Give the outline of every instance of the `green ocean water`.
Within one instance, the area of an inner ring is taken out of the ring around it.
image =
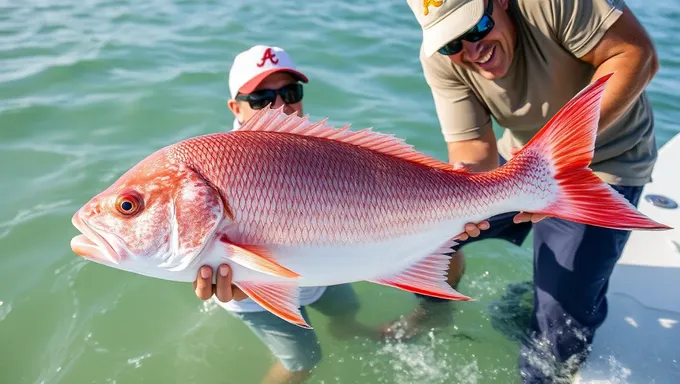
[[[153,150],[190,136],[231,129],[233,118],[226,106],[228,95],[227,74],[233,55],[255,44],[273,44],[285,48],[311,80],[305,91],[305,110],[314,120],[327,117],[334,124],[352,123],[353,128],[369,127],[402,137],[422,151],[443,160],[447,158],[430,95],[417,58],[421,31],[405,2],[315,1],[284,0],[267,2],[160,0],[141,2],[125,0],[45,1],[0,1],[0,257],[0,383],[257,383],[273,361],[265,347],[243,324],[212,304],[197,300],[190,285],[151,279],[85,262],[73,254],[68,243],[76,232],[70,223],[71,215],[88,199]],[[515,383],[518,346],[492,327],[488,305],[499,299],[509,284],[531,279],[531,247],[513,247],[502,241],[490,240],[466,248],[468,259],[466,275],[459,289],[478,301],[454,304],[455,322],[408,343],[380,344],[360,339],[337,341],[328,333],[324,316],[309,310],[323,349],[323,358],[310,383]],[[627,1],[652,36],[661,57],[661,71],[648,89],[655,109],[657,139],[659,147],[678,132],[680,93],[680,49],[675,42],[680,31],[680,2]],[[362,303],[359,321],[376,325],[409,312],[417,302],[411,293],[360,282],[354,285]]]

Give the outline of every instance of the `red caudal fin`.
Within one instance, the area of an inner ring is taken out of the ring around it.
[[[619,193],[595,175],[589,166],[593,156],[600,114],[601,101],[606,84],[613,74],[608,74],[591,83],[569,101],[512,159],[517,162],[530,157],[539,157],[552,168],[558,188],[557,196],[547,207],[534,212],[585,224],[616,229],[635,230],[654,230],[671,228],[652,220],[641,213]]]

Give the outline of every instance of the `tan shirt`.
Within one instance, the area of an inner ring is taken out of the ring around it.
[[[522,147],[554,114],[591,81],[595,70],[592,65],[578,59],[591,50],[620,15],[624,6],[624,0],[510,0],[508,11],[518,27],[518,42],[509,72],[504,78],[493,81],[453,64],[447,57],[437,53],[428,59],[421,50],[420,58],[426,81],[431,87],[437,113],[445,140],[449,142],[479,138],[487,129],[492,129],[490,115],[506,130],[498,142],[498,151],[505,159],[510,159],[510,147]],[[642,185],[651,180],[651,173],[657,154],[653,125],[653,114],[648,96],[644,92],[619,121],[599,135],[591,168],[607,183],[622,185]]]

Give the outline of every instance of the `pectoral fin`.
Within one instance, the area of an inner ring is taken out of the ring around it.
[[[292,283],[287,283],[265,284],[260,283],[238,282],[240,283],[233,283],[237,286],[253,300],[263,307],[277,316],[287,321],[303,328],[312,329],[312,327],[306,322],[301,314],[299,307],[299,287]]]
[[[461,294],[452,288],[446,281],[446,273],[448,269],[450,256],[443,254],[433,254],[415,263],[402,272],[389,276],[383,276],[369,281],[375,283],[392,287],[419,294],[445,299],[464,301],[472,300],[472,298]],[[451,248],[446,250],[450,252]]]
[[[276,262],[274,257],[269,250],[265,247],[250,245],[238,245],[231,242],[224,235],[220,239],[228,251],[228,258],[241,265],[253,270],[279,277],[288,278],[299,278],[300,275]]]

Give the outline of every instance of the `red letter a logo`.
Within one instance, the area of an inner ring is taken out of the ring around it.
[[[258,67],[262,67],[265,64],[266,60],[270,60],[273,64],[277,64],[279,60],[276,58],[275,54],[272,53],[271,48],[267,48],[262,57],[260,63],[257,64]]]

